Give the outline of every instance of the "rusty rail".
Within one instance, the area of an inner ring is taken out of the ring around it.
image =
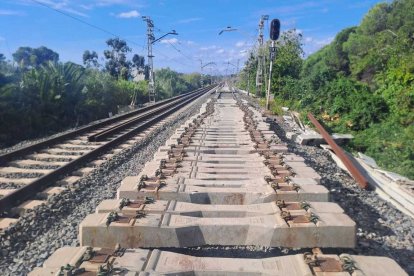
[[[317,129],[324,139],[331,147],[332,149],[344,164],[353,177],[357,182],[361,188],[365,189],[367,188],[369,183],[366,179],[358,169],[352,162],[345,153],[340,146],[337,145],[330,135],[319,122],[312,114],[313,113],[308,113],[308,115],[307,116]]]

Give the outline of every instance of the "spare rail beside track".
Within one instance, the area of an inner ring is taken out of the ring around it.
[[[318,130],[322,136],[332,149],[338,157],[339,157],[346,167],[351,174],[358,183],[361,188],[365,189],[367,188],[369,184],[367,180],[362,174],[359,170],[352,162],[345,153],[342,149],[343,148],[339,147],[329,134],[313,115],[311,113],[307,113],[309,114],[307,115],[309,119],[314,125]]]

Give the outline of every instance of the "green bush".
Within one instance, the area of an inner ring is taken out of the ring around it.
[[[278,56],[272,81],[272,92],[275,98],[272,108],[273,112],[281,114],[280,106],[286,106],[299,110],[303,115],[310,111],[320,118],[331,132],[350,132],[356,137],[349,149],[355,151],[361,151],[375,158],[381,166],[407,176],[414,178],[414,25],[413,0],[396,0],[391,2],[377,4],[364,18],[360,26],[348,28],[340,32],[332,43],[306,58],[303,62],[297,62],[301,55],[301,46],[300,37],[294,35],[284,36],[278,47]],[[243,72],[244,76],[251,74],[250,70],[255,70],[255,58],[250,57],[246,67],[251,69]]]
[[[414,130],[414,125],[404,128],[397,122],[391,120],[379,124],[375,124],[363,131],[355,133],[355,138],[352,142],[351,146],[356,151],[361,151],[374,158],[379,165],[390,170],[408,177],[414,180],[414,148],[413,144]]]

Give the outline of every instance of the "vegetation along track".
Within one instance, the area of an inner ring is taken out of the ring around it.
[[[50,186],[60,177],[70,172],[89,161],[104,153],[132,135],[149,127],[200,96],[212,90],[215,86],[208,86],[189,93],[159,102],[153,105],[90,125],[56,137],[18,149],[0,156],[0,187],[5,191],[0,199],[0,213],[4,215],[13,215],[12,209],[37,193]]]

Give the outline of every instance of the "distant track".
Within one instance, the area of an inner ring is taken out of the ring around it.
[[[81,128],[10,152],[0,156],[0,183],[7,184],[13,184],[20,187],[0,198],[0,214],[7,214],[10,210],[53,184],[56,180],[106,152],[128,138],[153,125],[197,98],[214,89],[217,85],[211,85],[182,95],[158,102],[152,105]]]

